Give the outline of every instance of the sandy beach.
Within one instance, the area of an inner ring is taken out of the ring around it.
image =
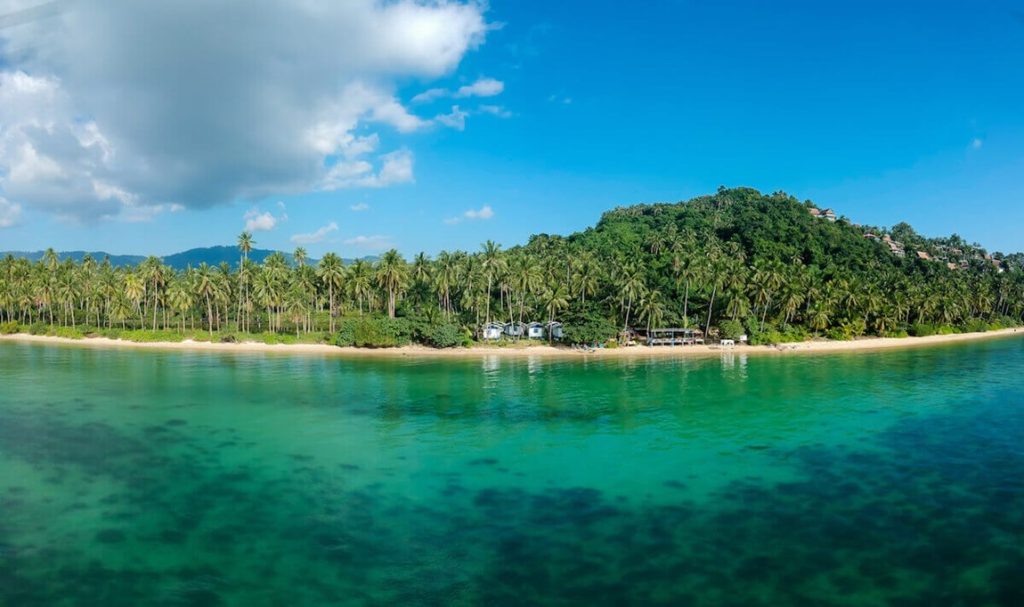
[[[921,347],[1019,335],[1024,337],[1024,327],[989,332],[900,338],[867,338],[850,341],[833,341],[821,340],[775,346],[746,346],[724,347],[716,346],[656,347],[638,346],[582,352],[566,347],[539,345],[512,347],[481,346],[468,348],[438,349],[415,345],[388,349],[346,348],[323,344],[282,344],[272,345],[256,342],[228,343],[215,343],[186,340],[181,342],[134,342],[100,337],[79,339],[24,334],[0,335],[0,341],[70,345],[82,347],[224,352],[229,353],[261,353],[363,357],[430,357],[435,358],[496,356],[509,357],[557,357],[587,359],[641,358],[648,357],[671,358],[709,356],[718,356],[724,353],[737,353],[761,355],[774,355],[878,351],[888,349]]]

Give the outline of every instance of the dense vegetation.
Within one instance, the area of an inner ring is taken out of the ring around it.
[[[889,230],[854,225],[844,218],[834,222],[811,215],[812,205],[781,193],[766,196],[750,189],[722,189],[714,195],[676,204],[641,205],[609,211],[594,228],[567,237],[537,235],[528,244],[504,251],[489,241],[476,253],[442,251],[432,260],[422,253],[407,261],[394,249],[377,259],[347,263],[331,252],[312,265],[301,248],[288,257],[278,252],[257,263],[247,257],[255,245],[249,233],[238,237],[238,262],[174,270],[153,256],[129,268],[90,258],[61,261],[51,249],[37,263],[7,255],[0,263],[0,330],[73,335],[99,334],[137,339],[260,339],[268,341],[309,341],[381,348],[415,342],[441,347],[467,345],[486,321],[564,321],[569,342],[613,340],[625,327],[688,326],[731,338],[745,332],[757,343],[796,341],[818,336],[844,340],[864,335],[921,335],[1016,326],[1024,313],[1024,276],[1020,255],[994,257],[957,237],[927,240],[904,223]],[[880,239],[883,235],[901,242],[908,254],[899,257]]]

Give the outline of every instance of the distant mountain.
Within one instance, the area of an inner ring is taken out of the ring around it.
[[[189,267],[196,267],[204,262],[212,266],[216,266],[222,263],[227,263],[233,267],[237,266],[240,256],[238,248],[233,246],[211,246],[191,249],[162,257],[165,264],[179,270]],[[268,257],[278,251],[263,249],[252,249],[248,255],[249,259],[256,263],[261,263]],[[293,259],[291,253],[281,252],[291,264]],[[314,266],[318,260],[310,259],[306,262]]]
[[[236,246],[211,246],[191,249],[162,257],[165,264],[178,270],[185,269],[190,266],[195,268],[204,262],[215,267],[224,261],[236,268],[240,255]],[[112,265],[117,266],[137,265],[147,257],[139,255],[112,255],[102,251],[63,251],[57,253],[61,260],[70,258],[79,263],[87,254],[99,262],[108,257]],[[34,261],[40,260],[44,256],[44,251],[27,252],[23,251],[0,252],[0,258],[9,255]],[[253,249],[249,254],[249,260],[260,263],[277,251],[265,249]],[[293,260],[291,253],[281,252],[290,264]],[[308,264],[315,265],[319,260],[307,259]],[[375,261],[377,257],[363,257],[369,261]],[[353,259],[343,259],[346,264],[353,263]]]
[[[87,254],[97,261],[102,261],[104,258],[109,257],[112,265],[118,266],[133,265],[137,264],[144,260],[145,256],[133,255],[113,255],[100,251],[64,251],[58,253],[60,259],[62,260],[70,258],[79,264]],[[5,251],[0,253],[0,257],[5,257],[8,255],[18,258],[24,258],[34,262],[39,260],[44,256],[44,251],[36,251],[32,252],[20,251]]]

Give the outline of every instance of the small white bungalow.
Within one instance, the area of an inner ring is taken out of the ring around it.
[[[546,337],[546,333],[544,324],[537,322],[532,322],[527,325],[527,336],[531,339],[543,339]]]
[[[504,324],[504,331],[505,335],[513,338],[522,337],[526,331],[526,325],[518,322],[512,322]]]
[[[484,326],[481,333],[484,340],[496,340],[500,339],[504,330],[504,324],[493,322],[485,325]]]
[[[555,340],[561,340],[563,337],[563,327],[562,323],[556,321],[552,321],[547,324],[547,330],[551,338]]]

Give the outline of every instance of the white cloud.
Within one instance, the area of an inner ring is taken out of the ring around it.
[[[350,210],[354,212],[361,212],[366,211],[370,208],[368,204],[364,202],[360,202],[350,206]]]
[[[495,96],[503,92],[505,84],[501,81],[493,78],[481,78],[471,84],[463,86],[454,91],[443,88],[432,88],[417,95],[411,100],[415,103],[427,103],[442,98],[450,97],[457,98],[482,97],[490,97]]]
[[[243,216],[245,223],[245,231],[253,232],[258,231],[268,231],[274,229],[279,223],[288,219],[284,203],[279,201],[276,206],[282,211],[280,216],[276,216],[268,211],[262,211],[256,207],[250,208]]]
[[[464,130],[466,117],[469,116],[467,112],[461,110],[458,105],[453,106],[449,114],[438,115],[435,119],[438,123],[460,131]]]
[[[489,97],[496,96],[504,91],[504,82],[491,78],[481,78],[472,84],[460,87],[453,96],[458,98],[475,97]]]
[[[344,240],[344,244],[371,251],[382,251],[393,247],[390,237],[381,235],[361,235]]]
[[[503,107],[498,105],[481,105],[478,110],[482,113],[490,114],[502,118],[509,118],[513,116],[512,112],[509,111]]]
[[[981,149],[984,143],[982,139],[978,138],[973,138],[970,144],[970,149],[977,150]]]
[[[451,91],[443,88],[432,88],[411,98],[413,103],[427,103],[437,99],[451,96]]]
[[[180,0],[176,2],[139,2],[132,0],[80,0],[61,4],[65,10],[46,19],[2,28],[0,39],[0,194],[23,206],[74,219],[119,218],[142,207],[170,210],[173,203],[194,208],[273,195],[302,193],[337,181],[341,187],[378,187],[412,180],[412,155],[400,150],[381,150],[380,128],[409,134],[435,124],[435,120],[414,115],[393,94],[398,83],[409,78],[428,80],[451,74],[468,52],[481,44],[488,28],[483,16],[485,3],[470,1],[369,0],[274,2]]]
[[[303,245],[315,244],[323,241],[329,234],[338,230],[338,225],[333,221],[311,233],[305,234],[296,234],[291,237],[291,242],[296,244]]]
[[[444,220],[444,223],[451,225],[457,224],[467,220],[490,220],[495,214],[492,207],[489,205],[485,205],[479,209],[471,209],[464,212],[461,216],[451,217]]]
[[[0,196],[0,228],[7,228],[16,225],[20,219],[21,215],[21,206],[11,202]]]
[[[413,170],[413,154],[407,150],[399,150],[379,157],[380,170],[376,173],[372,172],[375,166],[364,160],[340,161],[333,166],[320,184],[320,189],[327,191],[356,187],[369,188],[379,188],[414,181]]]

